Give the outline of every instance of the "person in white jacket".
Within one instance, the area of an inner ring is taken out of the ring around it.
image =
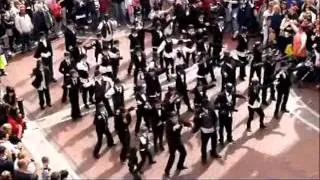
[[[25,51],[26,49],[30,50],[30,36],[32,32],[33,28],[33,25],[30,16],[26,13],[26,9],[24,5],[21,5],[20,8],[20,12],[15,18],[15,26],[21,37],[22,51]]]

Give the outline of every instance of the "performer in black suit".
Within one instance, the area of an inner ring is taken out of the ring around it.
[[[141,129],[141,135],[139,137],[139,148],[141,159],[141,160],[138,165],[138,171],[142,173],[143,172],[142,169],[147,159],[148,158],[150,166],[151,165],[156,163],[156,161],[154,161],[152,155],[150,151],[149,144],[150,144],[148,134],[148,129],[144,127],[142,128]]]
[[[267,54],[263,62],[263,71],[264,69],[263,78],[263,85],[267,87],[262,90],[262,104],[264,105],[268,105],[267,98],[267,94],[269,88],[270,90],[270,98],[272,101],[275,100],[275,89],[273,85],[275,74],[276,63],[273,62],[273,59],[271,54]]]
[[[259,78],[259,82],[261,82],[261,68],[263,64],[262,61],[261,42],[257,41],[254,46],[253,49],[253,59],[251,63],[250,70],[249,83],[250,83],[253,77],[253,76],[255,72],[258,78]]]
[[[238,41],[238,44],[236,48],[237,52],[237,56],[238,56],[240,63],[241,61],[240,70],[240,80],[242,80],[243,81],[246,76],[246,73],[245,68],[247,63],[247,58],[246,51],[248,50],[248,46],[247,31],[246,27],[242,27],[241,34],[240,34],[236,37]]]
[[[71,62],[70,55],[70,53],[69,52],[65,52],[64,55],[64,60],[60,63],[59,70],[60,73],[63,74],[63,87],[62,85],[63,90],[62,101],[63,103],[67,101],[68,92],[68,88],[66,86],[68,79],[69,77],[70,79],[70,72],[74,67]]]
[[[197,79],[197,83],[201,82],[203,83],[201,84],[208,85],[208,83],[206,79],[206,76],[209,72],[209,67],[210,65],[207,60],[208,58],[206,54],[202,53],[199,56],[198,66]]]
[[[115,129],[118,135],[120,141],[122,145],[122,149],[120,153],[120,160],[121,162],[125,162],[127,158],[129,152],[130,144],[130,135],[129,126],[132,120],[130,113],[130,111],[134,110],[134,108],[124,109],[122,106],[115,111],[114,124],[115,122]]]
[[[230,83],[235,86],[236,84],[236,66],[234,62],[232,60],[232,56],[231,58],[229,52],[225,52],[223,58],[223,64],[221,66],[221,75],[222,79],[221,92],[224,91],[225,87],[227,83]]]
[[[177,150],[180,153],[179,160],[177,167],[177,170],[183,170],[188,168],[184,166],[184,163],[187,153],[182,141],[181,136],[181,131],[184,125],[181,123],[177,115],[174,111],[170,113],[169,118],[167,121],[166,128],[166,133],[170,155],[165,169],[165,176],[169,177],[170,175],[170,171],[175,160],[175,154]]]
[[[88,93],[89,95],[89,100],[91,104],[94,104],[93,95],[94,95],[94,91],[93,80],[89,77],[90,67],[87,61],[86,60],[87,56],[86,55],[82,55],[81,57],[81,61],[77,63],[76,68],[78,72],[82,90],[82,97],[85,108],[89,109],[88,100]]]
[[[186,74],[184,70],[182,69],[180,69],[175,72],[177,72],[176,81],[176,89],[178,94],[183,98],[184,102],[187,106],[188,107],[188,111],[192,111],[191,105],[190,104],[190,100],[189,100],[187,87]]]
[[[53,65],[53,58],[52,60],[53,54],[51,42],[48,38],[47,40],[45,33],[41,32],[40,35],[40,40],[38,44],[38,46],[35,52],[34,57],[38,59],[41,58],[43,65],[47,67],[50,71],[50,75],[51,81],[56,82],[55,78],[54,80]]]
[[[111,68],[112,66],[113,77],[115,80],[118,76],[118,73],[119,69],[120,61],[122,58],[120,55],[119,46],[119,42],[118,40],[114,40],[114,41],[108,52],[108,55],[110,60]]]
[[[145,91],[143,87],[137,86],[135,89],[135,97],[137,102],[136,117],[135,133],[137,134],[139,133],[142,119],[143,118],[147,128],[150,129],[150,127],[148,115],[148,111],[150,108],[151,107],[147,99],[147,97]]]
[[[103,102],[108,113],[108,116],[113,116],[113,112],[111,108],[109,103],[109,99],[112,95],[114,93],[113,82],[110,78],[106,77],[103,77],[99,71],[95,71],[95,79],[94,92],[95,102],[97,106],[100,102]]]
[[[128,37],[130,41],[130,62],[128,68],[128,75],[130,75],[132,70],[132,66],[134,65],[134,59],[136,51],[140,50],[136,47],[141,47],[141,41],[139,39],[138,33],[136,29],[132,27],[131,32]]]
[[[96,126],[96,130],[98,141],[94,149],[93,155],[96,159],[100,158],[99,152],[102,144],[103,136],[104,135],[106,135],[107,139],[107,143],[109,148],[113,146],[114,146],[114,142],[112,136],[108,127],[108,114],[103,103],[99,103],[97,106],[97,108],[94,119],[94,125]]]
[[[76,32],[74,27],[72,26],[74,25],[68,25],[66,29],[65,30],[64,34],[65,38],[65,46],[66,50],[70,52],[70,51],[76,47],[77,41]]]
[[[156,71],[153,67],[151,70],[150,68],[146,74],[145,78],[146,84],[146,92],[147,98],[150,104],[152,105],[158,100],[156,99],[161,99],[161,84],[160,84],[158,76]]]
[[[115,82],[114,87],[114,94],[112,96],[113,104],[114,108],[114,112],[115,112],[121,108],[121,107],[125,107],[124,100],[124,88],[119,79],[115,79],[114,84]]]
[[[151,111],[150,113],[151,119],[152,128],[154,144],[154,152],[157,153],[159,147],[160,151],[164,151],[163,140],[164,133],[165,115],[164,109],[160,101],[158,101],[154,106]]]
[[[251,132],[251,121],[252,121],[254,116],[254,112],[255,112],[259,115],[260,121],[260,129],[266,128],[265,127],[264,122],[264,118],[265,116],[262,108],[261,105],[262,100],[261,99],[262,88],[266,88],[260,85],[259,80],[255,79],[252,79],[249,88],[249,95],[248,93],[249,98],[248,105],[249,117],[247,123],[247,131],[250,132]]]
[[[235,93],[234,87],[232,83],[227,83],[224,91],[219,94],[215,101],[215,105],[219,112],[219,139],[220,144],[223,145],[224,143],[224,128],[226,129],[227,135],[227,141],[229,142],[233,142],[232,133],[232,123],[233,119],[232,114],[233,111],[237,111],[235,109],[236,98],[244,98],[244,96]]]
[[[274,116],[277,120],[279,117],[279,108],[283,113],[287,113],[289,112],[286,107],[290,91],[291,84],[292,84],[290,76],[291,75],[289,69],[288,71],[288,67],[284,67],[286,66],[285,62],[282,62],[281,64],[281,68],[280,72],[277,73],[276,78],[276,82],[274,82],[278,85],[276,85],[277,91],[277,99],[276,106],[274,114]],[[281,110],[280,108],[281,106]]]
[[[69,92],[69,98],[71,106],[71,116],[73,120],[83,117],[81,115],[79,103],[79,96],[81,85],[77,72],[75,70],[71,70],[70,72],[71,76],[68,81],[66,87],[68,88]]]
[[[137,82],[137,76],[139,71],[141,71],[145,72],[146,68],[146,57],[144,53],[142,52],[140,48],[137,48],[137,49],[134,55],[133,60],[135,68],[134,71],[134,84],[138,83]]]
[[[44,98],[46,101],[46,103],[48,107],[51,107],[51,100],[49,87],[50,79],[50,70],[46,67],[43,65],[41,61],[37,61],[37,65],[35,69],[34,68],[31,76],[35,76],[35,78],[32,84],[38,91],[39,101],[41,110],[45,108],[44,103],[45,105]]]
[[[201,152],[202,162],[204,165],[207,161],[207,146],[210,139],[211,139],[211,149],[210,153],[212,157],[217,158],[221,158],[221,157],[216,151],[217,139],[216,126],[217,118],[215,113],[214,110],[209,107],[209,101],[207,100],[203,100],[202,107],[200,111],[195,118],[194,122],[195,124],[193,131],[194,133],[198,131],[200,128],[201,134]]]

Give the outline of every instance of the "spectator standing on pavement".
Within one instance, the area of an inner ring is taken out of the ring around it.
[[[125,17],[125,7],[124,0],[112,0],[112,10],[113,16],[117,21],[118,22],[120,23],[118,24],[124,25],[126,20]]]
[[[49,69],[50,73],[50,81],[52,82],[56,82],[56,80],[54,78],[53,61],[53,52],[51,42],[46,36],[47,35],[43,32],[41,32],[40,35],[40,40],[38,44],[38,46],[35,52],[34,57],[38,59],[39,58],[41,58],[42,64]]]
[[[26,12],[26,6],[24,5],[20,5],[19,8],[20,8],[20,12],[15,18],[15,26],[20,35],[22,47],[22,51],[24,52],[27,50],[31,50],[30,37],[31,34],[33,29],[33,25],[30,17]]]
[[[5,171],[10,171],[8,172],[13,173],[14,171],[14,164],[12,160],[7,155],[6,151],[7,151],[6,147],[5,147],[1,145],[0,146],[0,174],[1,174]]]
[[[26,159],[22,159],[18,161],[18,168],[19,169],[15,170],[14,175],[15,179],[20,179],[18,180],[23,179],[30,180],[36,180],[38,179],[38,175],[34,173],[30,173],[28,170],[28,165],[30,162],[31,161]]]
[[[51,107],[51,100],[49,87],[50,81],[50,70],[46,67],[43,65],[41,61],[37,61],[37,65],[35,69],[33,71],[31,76],[34,76],[35,78],[32,84],[38,91],[38,92],[40,107],[43,110],[45,108],[44,103],[45,105],[45,100],[48,107]]]

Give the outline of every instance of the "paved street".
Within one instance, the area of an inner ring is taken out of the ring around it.
[[[190,129],[186,128],[183,134],[188,152],[186,162],[188,169],[178,174],[174,173],[175,165],[172,171],[173,179],[229,178],[319,178],[319,91],[307,84],[303,89],[293,89],[290,95],[288,103],[289,114],[284,114],[279,121],[272,118],[275,106],[275,102],[265,108],[267,130],[258,130],[259,126],[257,117],[252,123],[252,132],[248,134],[245,130],[246,121],[248,117],[247,103],[241,99],[237,103],[238,112],[234,113],[233,132],[235,142],[219,149],[223,159],[210,161],[205,167],[201,163],[199,134],[192,134]],[[39,109],[37,93],[31,84],[32,80],[30,75],[36,63],[32,53],[17,56],[8,66],[8,76],[3,79],[4,84],[14,86],[16,90],[17,96],[24,99],[25,110],[30,121],[23,141],[30,152],[39,160],[44,154],[50,157],[53,168],[66,168],[70,171],[73,178],[113,178],[122,179],[131,177],[128,171],[128,167],[120,164],[119,155],[121,147],[117,136],[114,136],[118,146],[108,150],[104,144],[102,148],[101,159],[95,160],[92,155],[93,149],[96,142],[96,136],[93,124],[93,105],[89,111],[83,109],[84,116],[81,120],[74,122],[69,119],[70,108],[68,103],[61,103],[62,89],[62,76],[58,71],[58,67],[63,57],[64,49],[64,39],[53,41],[54,53],[54,63],[55,77],[59,83],[52,84],[50,89],[53,108],[46,108],[43,112]],[[125,95],[127,108],[135,103],[132,93],[132,77],[127,77],[127,70],[129,58],[129,41],[126,37],[126,31],[117,34],[120,41],[120,53],[125,58],[121,61],[120,74],[120,79],[125,85]],[[169,155],[168,151],[155,155],[156,163],[151,168],[146,167],[143,178],[161,178]],[[197,68],[194,66],[189,68],[187,78],[189,90],[195,86],[195,76]],[[217,86],[209,90],[208,95],[214,97],[220,89],[220,68],[215,70],[218,77]],[[237,91],[241,94],[247,95],[248,82],[240,82],[237,87]],[[95,61],[93,57],[93,49],[87,52],[90,65],[95,67]],[[230,49],[235,46],[228,37],[226,43]],[[192,114],[184,112],[183,117],[192,120]],[[150,46],[150,37],[148,37],[146,48]],[[161,75],[162,84],[168,84]],[[113,126],[112,119],[109,127],[113,130]],[[84,42],[91,42],[88,38]],[[152,50],[148,48],[147,53]],[[131,125],[132,129],[135,121]]]

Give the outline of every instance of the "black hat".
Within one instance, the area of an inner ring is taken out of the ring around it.
[[[121,83],[120,79],[116,78],[114,81],[115,84],[117,84]]]
[[[47,36],[46,35],[42,30],[39,34],[40,38],[41,37]]]
[[[240,32],[242,33],[246,33],[248,31],[247,27],[243,26],[243,28],[242,26]]]

